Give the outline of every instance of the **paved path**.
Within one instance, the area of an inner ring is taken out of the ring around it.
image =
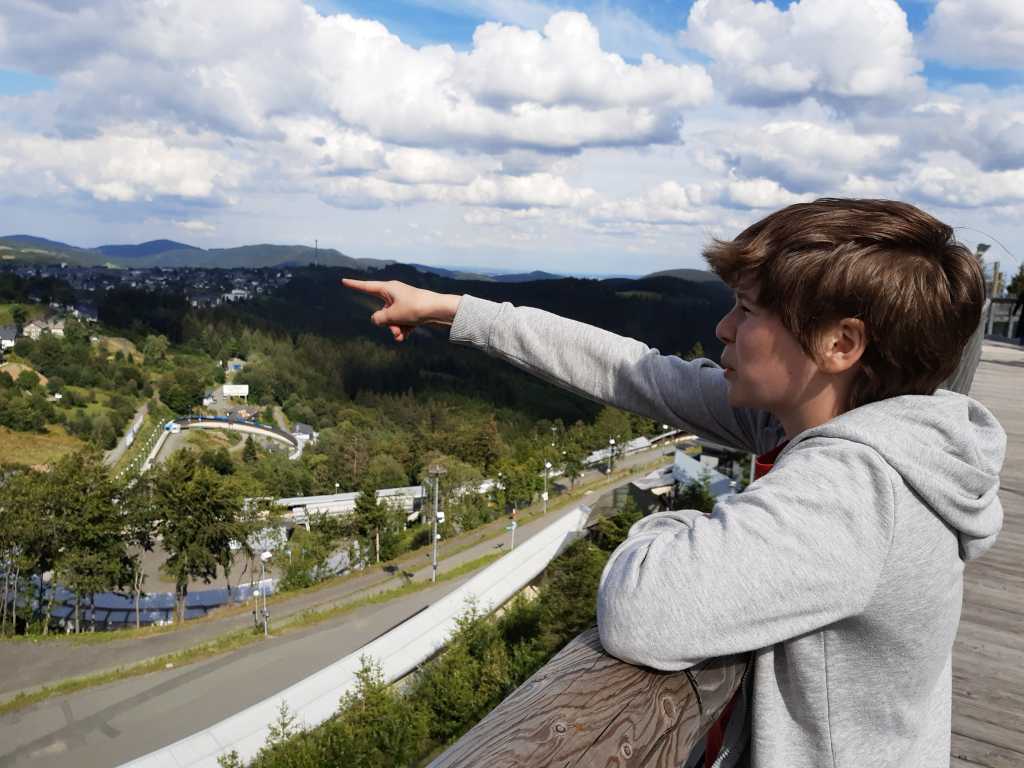
[[[120,459],[130,446],[126,443],[128,431],[124,435],[120,437],[115,448],[105,454],[104,461],[107,466],[114,466]],[[144,418],[148,411],[150,401],[147,399],[137,410],[128,424],[128,429],[137,422],[141,423],[140,419]]]
[[[1000,498],[1004,509],[1004,526],[995,546],[979,559],[965,566],[962,617],[954,648],[951,762],[952,768],[1021,768],[1024,764],[1024,350],[1015,345],[987,341],[971,392],[994,413],[1008,434],[1007,456],[1001,478]]]
[[[173,742],[258,701],[355,650],[462,584],[470,575],[377,606],[367,606],[315,626],[251,645],[231,654],[49,700],[0,718],[0,766],[112,766]],[[154,649],[167,638],[179,643],[184,632],[146,639],[146,650],[138,650],[139,642],[118,642],[117,656],[140,653],[146,658],[166,651]],[[484,540],[444,560],[442,571],[496,550],[496,540]],[[51,663],[61,664],[57,659],[100,649],[110,655],[110,645],[74,647],[53,645],[47,655]],[[525,541],[566,512],[561,511],[522,524],[517,532],[517,543]],[[11,646],[3,651],[31,656],[37,646]],[[424,559],[414,578],[429,579],[429,563]],[[630,457],[624,463],[634,465],[653,460],[651,455]],[[234,618],[246,627],[251,619],[246,615]],[[187,646],[201,638],[193,634]],[[500,519],[493,524],[502,527],[506,521]]]

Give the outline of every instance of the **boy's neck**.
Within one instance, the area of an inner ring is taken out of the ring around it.
[[[787,440],[791,440],[802,432],[825,423],[847,411],[845,404],[848,398],[848,387],[837,381],[819,381],[817,386],[811,386],[799,405],[785,411],[775,410],[774,415],[782,425]]]

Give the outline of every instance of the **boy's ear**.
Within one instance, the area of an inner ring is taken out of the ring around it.
[[[854,367],[860,360],[866,348],[867,342],[866,329],[862,320],[854,318],[843,318],[831,327],[824,335],[819,364],[819,368],[825,372],[836,374],[842,373]]]

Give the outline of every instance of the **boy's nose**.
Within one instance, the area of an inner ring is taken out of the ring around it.
[[[731,321],[732,313],[731,311],[718,322],[715,331],[716,337],[724,344],[730,344],[734,342],[734,331],[732,322]]]

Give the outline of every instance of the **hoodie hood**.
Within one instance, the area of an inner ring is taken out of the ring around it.
[[[961,560],[976,559],[994,544],[1002,525],[1003,513],[998,493],[999,477],[1006,451],[1006,434],[991,412],[978,402],[966,396],[939,389],[933,396],[910,395],[891,398],[854,409],[824,424],[801,433],[788,446],[814,436],[838,437],[862,443],[877,451],[939,518],[958,533]]]

